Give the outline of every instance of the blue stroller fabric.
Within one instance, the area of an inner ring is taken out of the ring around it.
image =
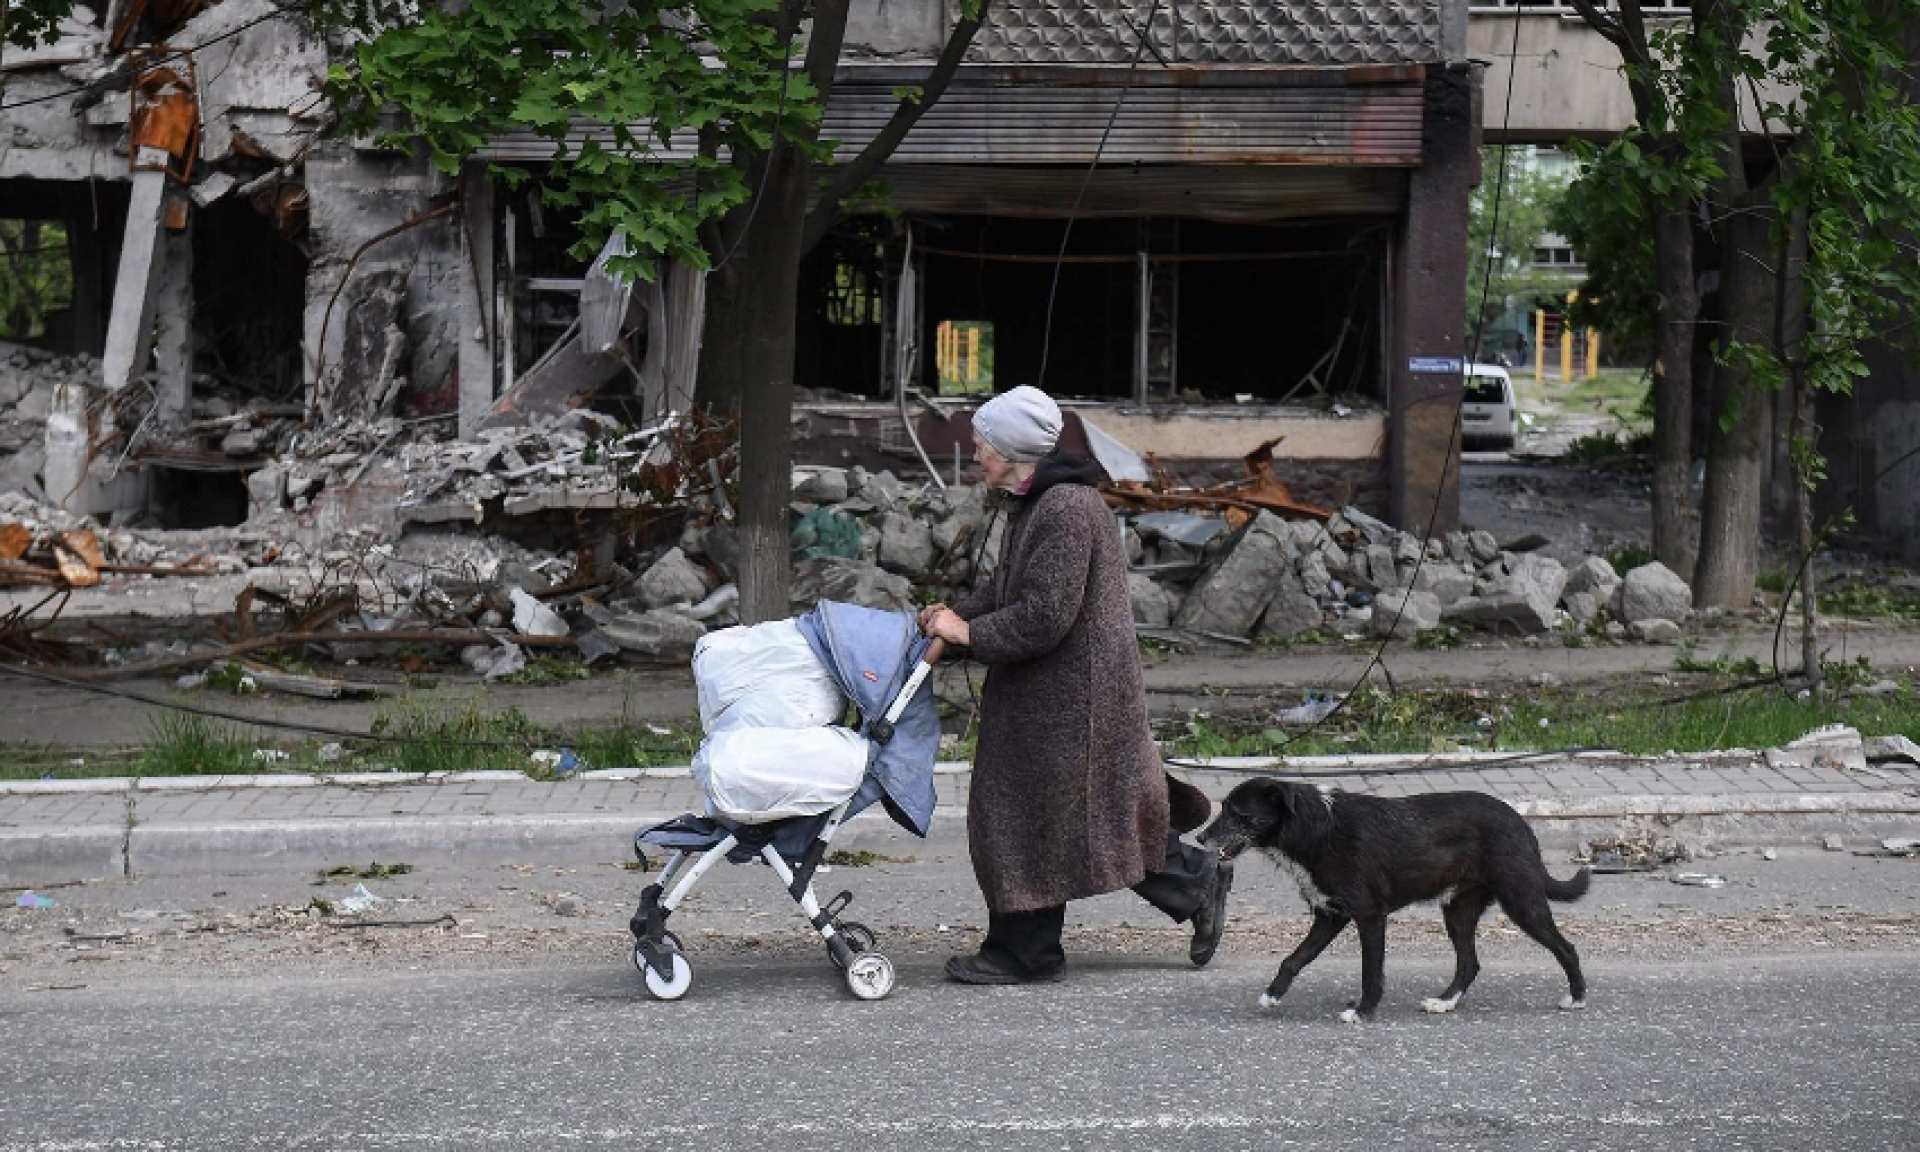
[[[869,761],[862,783],[847,807],[848,818],[881,800],[896,823],[922,837],[928,834],[936,801],[932,774],[940,739],[940,725],[930,677],[921,684],[884,742],[877,740],[875,730],[931,642],[912,615],[878,610],[827,600],[795,622],[839,688],[853,701],[862,716],[858,731],[870,741]],[[719,818],[689,814],[641,832],[637,839],[666,849],[699,851],[713,848],[731,832],[742,839],[728,858],[738,863],[754,858],[758,845],[770,843],[787,859],[798,859],[825,826],[827,815],[794,818],[764,825],[744,826]]]
[[[853,701],[863,717],[859,733],[873,741],[874,728],[905,684],[930,643],[912,615],[877,610],[828,600],[797,620],[797,625],[842,691]],[[941,733],[930,677],[921,684],[885,743],[874,742],[864,783],[849,810],[850,816],[884,796],[891,801],[888,812],[904,827],[923,838],[929,830],[936,799],[932,773]]]

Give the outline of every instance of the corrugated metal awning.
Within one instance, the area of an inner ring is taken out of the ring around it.
[[[965,67],[894,152],[891,165],[1086,165],[1098,153],[1103,164],[1294,165],[1413,167],[1420,163],[1424,71],[1418,66],[1350,68],[1137,68],[1129,78],[1126,68],[1049,67]],[[837,141],[842,161],[857,153],[893,115],[901,88],[924,78],[925,67],[866,66],[842,69],[826,110],[822,137]],[[478,154],[483,160],[542,161],[553,155],[553,142],[529,132],[498,137]],[[676,137],[664,160],[691,156],[693,139]],[[576,147],[594,134],[583,125],[568,136]]]

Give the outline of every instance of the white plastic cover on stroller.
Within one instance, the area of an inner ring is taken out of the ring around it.
[[[913,616],[826,601],[793,623],[838,689],[853,702],[861,717],[857,732],[828,739],[863,746],[865,769],[856,782],[838,781],[842,793],[815,797],[834,801],[828,810],[753,823],[733,816],[688,814],[636,833],[636,852],[644,862],[646,844],[671,852],[658,880],[645,889],[629,926],[636,940],[634,961],[654,997],[671,1000],[686,995],[693,970],[667,920],[704,873],[722,858],[741,863],[757,859],[770,865],[826,944],[831,961],[844,972],[849,990],[859,999],[881,999],[893,989],[893,970],[866,927],[839,919],[853,895],[844,891],[823,909],[815,898],[811,881],[841,823],[878,801],[900,825],[921,836],[928,834],[935,801],[932,772],[941,731],[927,674],[944,646],[923,636]],[[805,779],[812,770],[803,762],[789,776]],[[743,815],[759,815],[757,798]],[[711,805],[718,811],[722,803],[709,791]],[[749,732],[747,726],[724,731]]]

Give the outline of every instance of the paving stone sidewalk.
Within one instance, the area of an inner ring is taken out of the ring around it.
[[[701,796],[686,768],[596,772],[557,782],[533,781],[514,773],[470,773],[430,778],[373,774],[19,782],[0,785],[0,883],[45,881],[52,875],[178,874],[331,861],[393,853],[462,855],[589,851],[611,859],[642,823],[701,808]],[[1313,758],[1293,761],[1284,769],[1336,787],[1386,796],[1455,789],[1485,790],[1516,805],[1550,845],[1623,832],[1677,834],[1724,843],[1816,842],[1827,835],[1911,835],[1920,830],[1920,766],[1890,762],[1859,771],[1771,764],[1758,755],[1730,754],[1649,760],[1588,754],[1504,763],[1489,757],[1421,761],[1402,757]],[[963,847],[969,769],[948,763],[935,772],[940,805],[933,838],[951,848]],[[1269,766],[1259,761],[1219,761],[1213,770],[1177,764],[1172,768],[1216,799]],[[876,809],[848,824],[844,844],[892,845],[907,838]]]

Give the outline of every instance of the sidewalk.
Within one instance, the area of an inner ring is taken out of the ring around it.
[[[702,807],[698,791],[685,767],[594,772],[563,782],[536,782],[514,773],[462,773],[433,778],[389,774],[121,779],[0,783],[0,884],[20,885],[96,877],[209,875],[321,867],[349,862],[568,858],[624,860],[637,827]],[[1861,847],[1882,837],[1920,835],[1920,766],[1892,762],[1857,771],[1772,764],[1753,753],[1717,753],[1654,760],[1595,753],[1517,763],[1497,756],[1297,758],[1283,769],[1340,788],[1386,796],[1455,789],[1487,791],[1515,805],[1530,820],[1549,852],[1570,851],[1595,838],[1646,835],[1676,838],[1691,845],[1784,846],[1839,835]],[[897,828],[877,807],[848,823],[836,845],[897,855],[965,849],[965,805],[971,774],[967,764],[946,764],[935,770],[939,801],[930,845]],[[1215,761],[1209,770],[1173,768],[1217,800],[1250,775],[1272,768],[1271,761]]]

